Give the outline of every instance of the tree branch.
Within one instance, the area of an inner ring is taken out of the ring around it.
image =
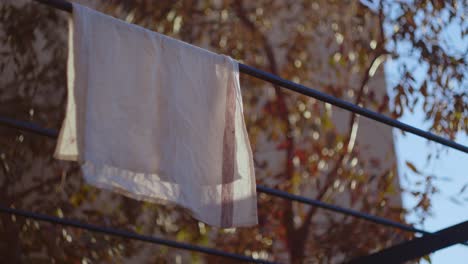
[[[292,131],[288,116],[289,114],[288,108],[285,99],[284,93],[279,86],[273,85],[275,90],[276,98],[276,103],[278,106],[280,118],[282,119],[286,127],[286,138],[287,146],[286,150],[285,169],[284,175],[286,175],[289,179],[292,177],[294,170],[292,162],[295,145],[292,136]],[[279,71],[273,49],[268,39],[255,25],[246,15],[246,11],[243,5],[243,1],[235,1],[235,10],[237,15],[241,21],[249,30],[253,34],[259,37],[263,46],[269,65],[270,70],[272,74],[279,75]],[[290,250],[290,254],[293,258],[297,253],[291,251],[297,248],[297,247],[291,245],[295,239],[296,235],[293,219],[293,215],[292,202],[289,200],[283,200],[283,207],[285,211],[283,214],[282,221],[286,228],[287,234],[288,247]]]
[[[60,182],[61,179],[58,177],[53,177],[28,188],[20,192],[14,194],[15,198],[19,199],[23,198],[27,195],[35,191],[42,189],[44,186],[57,183]]]
[[[325,176],[327,180],[325,184],[316,197],[315,200],[322,200],[332,185],[336,178],[338,169],[340,168],[346,156],[352,152],[354,147],[358,128],[359,116],[353,112],[348,124],[348,131],[343,150],[333,168]],[[383,34],[383,18],[382,7],[379,11],[379,21],[381,32],[379,40],[376,49],[376,54],[364,72],[357,94],[355,102],[356,105],[365,105],[363,99],[368,82],[373,75],[372,70],[375,67],[375,63],[380,63],[378,60],[384,55],[389,54],[385,49],[385,37]],[[309,233],[310,221],[315,214],[318,208],[316,207],[311,207],[304,218],[302,225],[299,229],[301,233]],[[305,241],[303,241],[304,245]]]

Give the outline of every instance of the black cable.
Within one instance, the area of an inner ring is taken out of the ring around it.
[[[377,263],[382,264],[390,264],[405,263],[414,259],[422,257],[436,251],[468,240],[468,221],[443,229],[432,234],[410,240],[369,255],[360,257],[350,261],[348,264],[373,264]]]
[[[264,186],[257,186],[257,191],[269,195],[291,200],[302,203],[318,207],[327,210],[351,216],[376,223],[377,224],[393,227],[402,230],[422,234],[431,234],[430,232],[419,229],[380,217],[333,205],[325,203],[321,201],[308,198],[292,194],[282,191]],[[6,125],[9,127],[34,133],[54,138],[58,137],[58,132],[54,130],[41,128],[40,126],[26,122],[18,121],[3,117],[0,117],[0,125]]]
[[[246,74],[282,87],[305,95],[347,110],[374,120],[416,135],[423,137],[427,139],[458,150],[468,153],[468,147],[428,132],[409,125],[368,109],[318,91],[300,84],[295,83],[272,74],[255,68],[241,63],[239,63],[239,71]],[[35,0],[35,1],[72,13],[72,4],[66,1],[58,0]]]
[[[59,9],[63,11],[70,12],[70,14],[73,10],[73,7],[71,3],[67,1],[55,0],[33,0],[35,1],[44,4],[48,5],[57,9]]]
[[[409,125],[381,114],[332,96],[299,84],[287,80],[280,77],[243,64],[239,64],[239,70],[244,73],[269,82],[285,88],[302,94],[333,105],[376,121],[425,138],[432,141],[437,142],[443,145],[468,153],[468,147],[428,132]]]
[[[349,209],[326,203],[321,201],[300,196],[292,194],[275,189],[264,186],[257,186],[257,191],[281,198],[290,200],[314,206],[327,210],[355,217],[378,224],[396,228],[405,231],[422,234],[431,234],[430,232],[407,225],[394,221],[384,218],[372,215]]]
[[[50,129],[43,128],[33,123],[6,118],[0,116],[0,124],[7,127],[14,128],[33,133],[39,135],[44,136],[55,139],[58,137],[58,132],[54,130]]]
[[[247,262],[256,263],[266,263],[271,264],[275,263],[266,260],[256,259],[247,256],[236,254],[226,252],[206,247],[199,246],[150,236],[142,235],[129,231],[110,228],[106,227],[98,226],[69,219],[65,219],[42,214],[11,208],[0,206],[0,212],[29,218],[56,224],[78,228],[109,235],[117,236],[129,239],[163,245],[171,247],[203,253]]]

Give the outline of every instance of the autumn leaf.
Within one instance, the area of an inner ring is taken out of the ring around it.
[[[413,171],[414,173],[421,174],[414,164],[408,161],[405,162],[405,163],[407,167]]]

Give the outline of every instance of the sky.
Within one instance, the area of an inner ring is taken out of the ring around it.
[[[408,159],[417,167],[436,176],[449,179],[434,182],[440,192],[432,197],[432,209],[433,215],[427,219],[423,225],[415,225],[428,231],[436,231],[461,222],[468,220],[468,192],[463,196],[457,195],[462,186],[468,183],[468,154],[444,147],[436,143],[430,143],[425,139],[408,133],[404,135],[398,130],[394,129],[395,148],[397,154],[399,175],[403,187],[413,184],[417,176],[411,176],[411,170],[404,164]],[[431,258],[433,264],[468,264],[468,246],[457,245],[432,253]],[[460,48],[465,51],[468,46],[468,38],[460,39],[460,26],[454,23],[445,29],[444,35],[453,48]],[[400,121],[427,131],[430,125],[424,122],[424,112],[421,107],[416,107],[414,114],[407,111]],[[397,75],[398,62],[390,61],[385,64],[388,87],[392,87],[392,76]],[[404,208],[411,208],[416,202],[415,198],[407,194],[403,194]],[[413,72],[417,80],[424,80],[424,66],[417,66]],[[464,133],[458,133],[456,140],[460,144],[468,146],[468,136]],[[440,156],[428,163],[425,159],[429,153],[435,153],[440,150]],[[408,224],[417,222],[417,216],[410,212],[407,217]],[[464,202],[463,206],[456,204],[450,200],[450,196],[455,196]],[[406,182],[403,178],[404,173],[409,174],[413,183]],[[401,46],[400,51],[404,53],[407,47]],[[418,63],[408,58],[410,63]]]
[[[427,219],[423,225],[416,225],[428,231],[436,231],[461,222],[468,220],[468,204],[466,200],[464,205],[457,205],[450,200],[450,196],[456,195],[462,186],[468,182],[468,155],[456,150],[452,150],[447,147],[442,148],[440,157],[427,164],[426,159],[427,154],[436,152],[440,147],[433,143],[428,144],[427,140],[407,133],[406,136],[395,130],[395,146],[397,153],[399,171],[400,175],[411,172],[405,165],[405,160],[410,160],[419,168],[423,168],[435,175],[442,177],[447,177],[451,181],[437,181],[436,185],[441,192],[432,197],[433,206],[432,208],[433,216]],[[468,246],[461,245],[457,245],[436,252],[431,256],[433,264],[466,264],[468,261]],[[416,113],[406,115],[400,120],[423,129],[426,125],[420,121],[423,120],[423,111],[417,111]],[[415,199],[410,195],[403,195],[403,202],[405,207],[409,208],[415,203]],[[458,143],[468,146],[468,136],[461,134],[456,138]],[[409,214],[406,221],[413,223],[417,222],[415,214]]]

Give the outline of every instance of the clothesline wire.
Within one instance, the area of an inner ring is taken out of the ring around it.
[[[438,231],[433,234],[410,240],[384,249],[366,256],[358,257],[345,264],[373,264],[377,263],[382,264],[407,263],[408,261],[422,257],[436,251],[453,245],[459,243],[468,239],[468,221],[463,222]]]
[[[405,231],[412,232],[424,235],[431,234],[430,232],[417,228],[394,221],[384,218],[349,209],[330,204],[317,200],[304,197],[261,185],[257,185],[257,191],[268,195],[290,200],[317,207],[338,213],[351,216],[382,225],[399,229]],[[50,129],[43,128],[33,123],[15,120],[3,117],[0,116],[0,125],[20,130],[55,139],[58,137],[58,131]],[[468,242],[463,244],[468,245]]]
[[[258,69],[241,63],[239,63],[239,70],[240,72],[285,88],[330,104],[376,121],[402,130],[441,144],[458,150],[463,152],[468,153],[468,147],[434,134],[409,125],[379,113],[349,102],[297,83],[292,82],[270,73]],[[59,0],[33,0],[50,6],[67,12],[72,13],[73,6],[70,2]]]
[[[261,259],[256,259],[243,255],[231,253],[215,249],[171,240],[145,235],[138,234],[133,232],[124,230],[111,228],[84,223],[75,220],[60,218],[52,216],[22,210],[18,209],[5,207],[0,204],[0,212],[47,222],[60,225],[73,227],[114,236],[135,240],[168,246],[170,247],[193,251],[217,256],[224,257],[247,262],[272,264],[276,262],[273,262]]]
[[[420,129],[404,123],[368,109],[354,104],[300,84],[292,82],[275,75],[243,64],[239,64],[239,70],[243,73],[266,81],[279,86],[285,88],[330,104],[376,121],[402,130],[441,144],[461,151],[467,153],[468,153],[468,147]]]

